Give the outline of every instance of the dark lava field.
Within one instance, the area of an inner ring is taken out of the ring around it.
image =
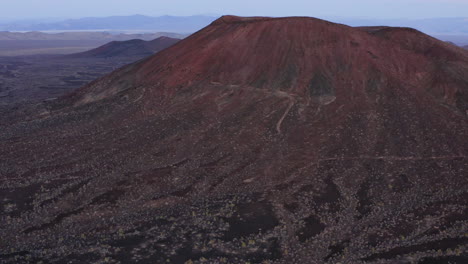
[[[138,40],[118,41],[114,41],[85,52],[76,53],[65,55],[39,55],[0,57],[0,106],[15,104],[38,102],[45,100],[52,100],[76,89],[123,66],[134,62],[149,56],[178,42],[179,39],[164,37],[160,37],[151,41]]]
[[[50,100],[61,96],[90,82],[120,67],[139,59],[134,57],[126,58],[68,58],[63,56],[49,55],[36,55],[34,56],[10,57],[0,57],[0,106],[22,103],[39,102],[43,100]]]
[[[207,27],[159,53],[123,67],[56,99],[33,103],[3,105],[0,110],[0,263],[276,263],[418,263],[468,263],[468,51],[435,39],[413,29],[381,27],[355,28],[307,17],[276,18],[223,16]]]

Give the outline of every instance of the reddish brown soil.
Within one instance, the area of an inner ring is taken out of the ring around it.
[[[465,263],[468,258],[468,169],[467,154],[468,52],[407,28],[354,28],[311,18],[244,18],[225,16],[179,43],[151,57],[120,69],[54,102],[11,110],[2,110],[0,142],[2,216],[0,223],[0,261],[75,263],[106,261],[116,263],[374,263]]]

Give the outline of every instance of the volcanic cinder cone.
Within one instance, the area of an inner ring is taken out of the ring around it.
[[[29,259],[63,263],[111,261],[153,263],[263,263],[463,263],[467,261],[468,225],[468,169],[467,154],[468,52],[408,28],[373,27],[355,28],[311,18],[242,18],[225,15],[207,27],[154,56],[118,70],[52,103],[6,113],[1,118],[0,150],[3,210],[0,225],[0,259],[10,262]]]

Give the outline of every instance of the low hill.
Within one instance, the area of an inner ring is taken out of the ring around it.
[[[112,34],[105,32],[69,32],[57,33],[27,32],[23,33],[17,32],[0,32],[0,56],[38,55],[39,54],[69,54],[86,51],[100,46],[113,41],[125,41],[135,39],[139,39],[147,41],[153,40],[160,37],[178,38],[179,40],[187,36],[182,34],[162,32],[156,33],[129,34],[125,33]]]
[[[131,40],[125,41],[114,41],[94,49],[85,52],[72,54],[67,57],[80,58],[98,58],[121,57],[143,57],[151,55],[162,50],[171,46],[180,41],[180,39],[165,37],[161,37],[150,41],[146,41],[138,39]]]

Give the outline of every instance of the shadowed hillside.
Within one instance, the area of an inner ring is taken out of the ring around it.
[[[151,41],[147,41],[136,39],[125,41],[114,41],[94,49],[85,52],[72,54],[68,56],[71,58],[98,58],[121,57],[135,57],[133,56],[143,57],[151,55],[171,46],[181,40],[167,37],[160,37]]]

